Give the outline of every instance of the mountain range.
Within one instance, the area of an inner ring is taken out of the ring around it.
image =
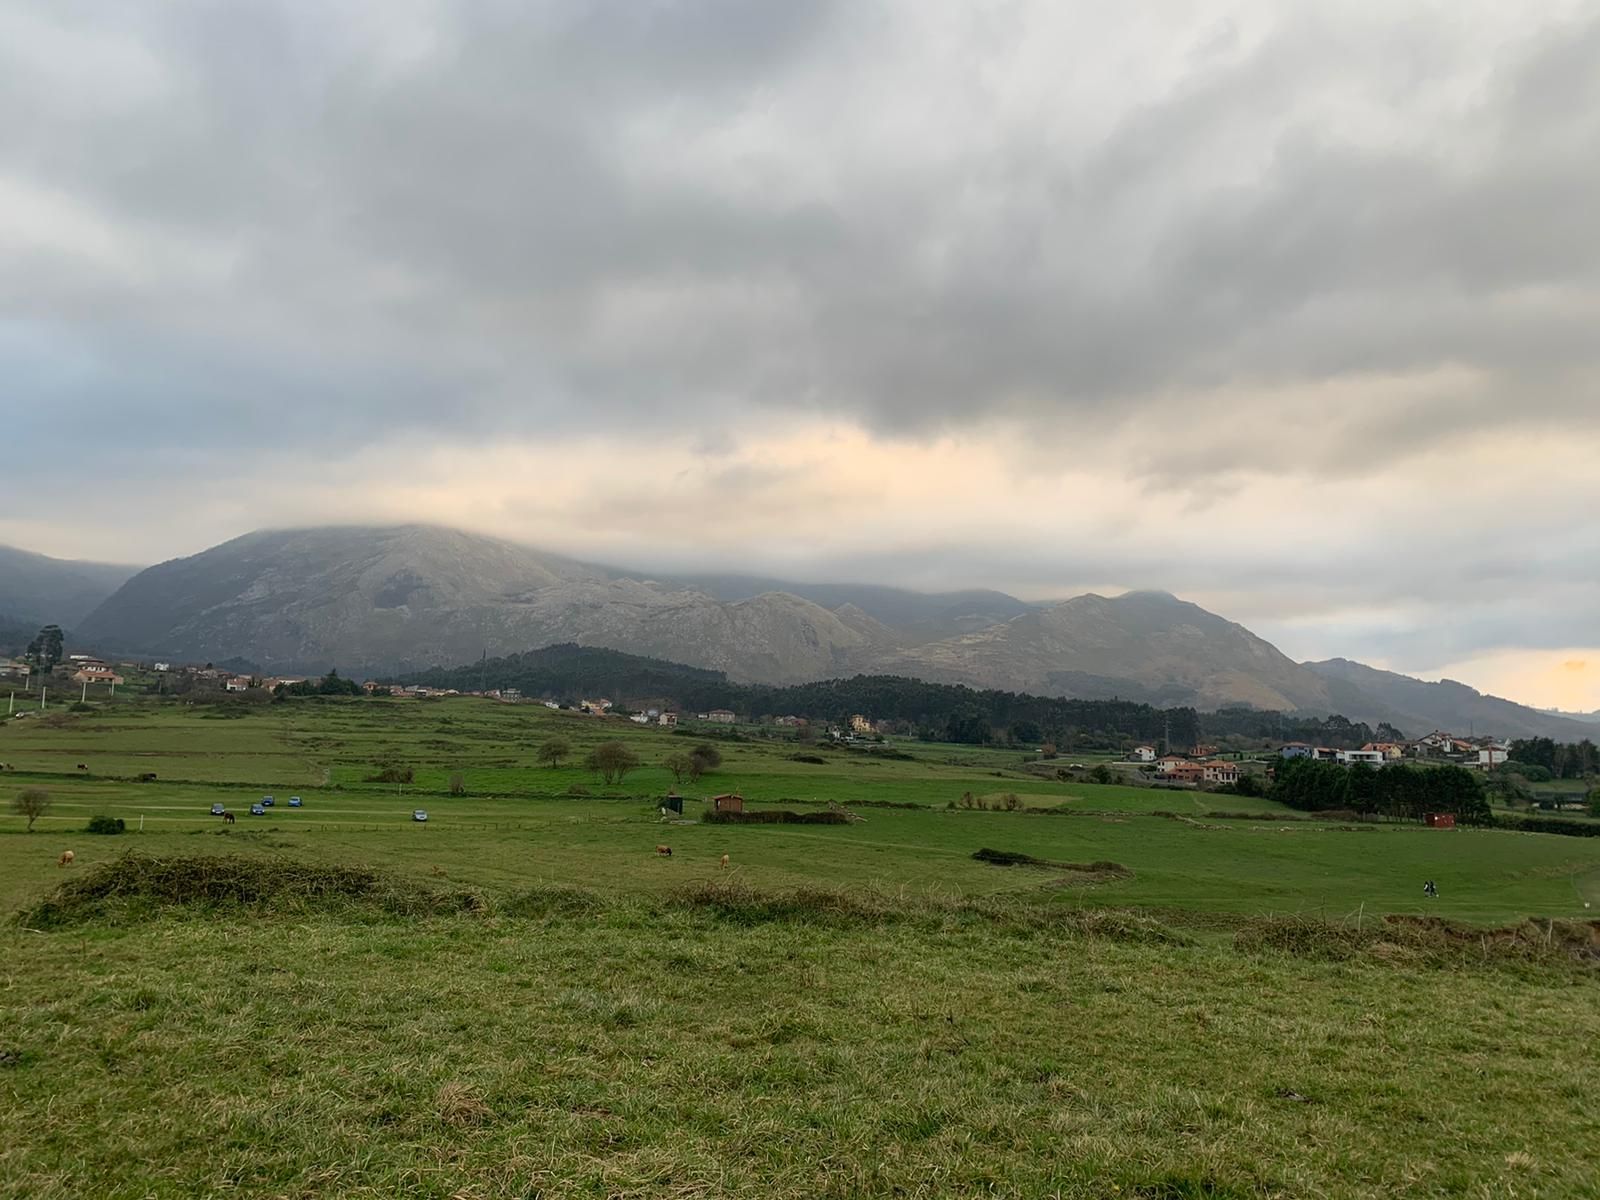
[[[1484,695],[1455,682],[1428,683],[1341,659],[1299,664],[1242,626],[1161,591],[1084,596],[1037,606],[993,590],[927,594],[876,585],[804,584],[738,574],[657,576],[578,561],[498,539],[425,525],[259,531],[138,572],[93,564],[63,564],[61,598],[54,608],[36,587],[25,612],[58,614],[82,642],[102,650],[198,661],[245,658],[271,673],[321,671],[332,665],[349,674],[389,676],[560,643],[598,646],[722,671],[738,682],[798,683],[871,671],[1052,696],[1123,699],[1206,710],[1235,706],[1384,722],[1416,735],[1432,729],[1577,740],[1594,732],[1589,724]],[[65,615],[83,604],[84,590],[69,579],[99,581],[104,598],[78,621]]]

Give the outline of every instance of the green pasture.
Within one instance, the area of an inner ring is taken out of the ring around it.
[[[0,725],[0,789],[47,788],[53,804],[30,834],[8,807],[0,815],[0,909],[13,914],[134,851],[203,875],[223,853],[290,875],[311,865],[371,867],[417,895],[466,894],[450,915],[406,917],[328,902],[120,909],[65,924],[0,923],[0,1197],[416,1197],[443,1200],[561,1198],[1041,1197],[1215,1200],[1316,1197],[1575,1197],[1595,1194],[1600,1007],[1579,921],[1600,910],[1600,839],[1314,821],[1241,797],[1062,782],[1026,771],[1022,752],[895,744],[905,759],[761,740],[719,742],[723,766],[691,784],[683,822],[660,816],[665,756],[698,740],[620,722],[463,699],[437,703],[286,703],[225,719],[212,710],[142,703]],[[726,825],[701,822],[704,796],[733,789],[757,807],[819,812],[836,800],[864,819],[845,825]],[[533,751],[556,734],[584,749],[622,737],[647,765],[609,788],[577,766],[539,767]],[[1031,854],[1045,865],[995,867],[972,858],[983,847]],[[1383,921],[1384,914],[1450,917],[1457,931]],[[381,766],[412,768],[413,785],[364,783]],[[122,836],[83,833],[93,815],[122,817]],[[248,804],[269,791],[279,803],[257,818]],[[238,815],[230,828],[208,813],[217,801]],[[968,790],[989,808],[949,807]]]
[[[1007,891],[1056,903],[1239,914],[1424,912],[1480,923],[1600,912],[1600,840],[1385,825],[1348,826],[1299,818],[1269,801],[1196,792],[1062,782],[1024,772],[1020,752],[914,744],[892,747],[906,758],[754,740],[718,742],[724,764],[696,782],[683,782],[687,823],[663,822],[654,801],[675,785],[662,760],[699,740],[626,722],[462,698],[445,702],[285,703],[226,720],[203,708],[142,705],[0,726],[1,787],[43,786],[52,793],[52,808],[29,835],[8,807],[0,817],[0,902],[14,905],[60,876],[55,856],[70,846],[82,867],[134,845],[153,854],[237,849],[388,866],[486,886],[549,882],[653,893],[712,872],[724,852],[738,877],[758,886],[863,885],[965,894]],[[846,826],[733,826],[698,824],[704,796],[736,789],[754,806],[812,811],[832,800],[852,806],[862,821]],[[1048,870],[991,867],[970,858],[982,846],[1017,851],[1060,863],[1118,862],[1132,877],[1066,887]],[[625,740],[646,765],[609,788],[575,763],[587,748],[613,737]],[[554,769],[536,765],[535,748],[554,735],[574,743],[573,762]],[[92,837],[79,832],[96,813],[122,817],[131,831],[123,837]],[[364,783],[382,765],[411,767],[415,784]],[[990,804],[990,812],[951,807],[965,791]],[[279,802],[264,816],[249,816],[249,804],[268,792]],[[1039,812],[994,811],[1008,792]],[[237,814],[232,828],[208,814],[215,801]],[[1420,885],[1431,877],[1441,895],[1424,905]],[[1221,819],[1211,812],[1254,812],[1265,820]],[[449,795],[449,776],[462,775],[466,793]],[[409,820],[415,806],[431,813],[426,826]],[[670,861],[653,854],[658,842],[673,845]],[[821,765],[794,762],[795,752],[822,758]],[[305,798],[302,810],[286,806],[291,793]]]

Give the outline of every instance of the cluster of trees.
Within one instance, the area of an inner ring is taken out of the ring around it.
[[[625,742],[614,740],[596,745],[582,760],[583,767],[598,776],[608,785],[621,782],[628,774],[642,765],[642,761]],[[686,779],[697,780],[705,773],[715,770],[723,762],[721,752],[710,744],[697,744],[686,752],[673,752],[663,763],[679,784]],[[563,737],[552,737],[538,747],[535,756],[538,761],[550,767],[556,767],[575,753],[571,742]]]
[[[1479,774],[1455,765],[1423,766],[1395,762],[1375,769],[1360,763],[1349,767],[1330,762],[1291,758],[1279,764],[1271,798],[1301,811],[1350,810],[1360,813],[1385,815],[1391,818],[1421,820],[1426,813],[1453,813],[1462,824],[1491,824],[1490,806]]]
[[[1548,736],[1512,741],[1506,768],[1515,770],[1519,767],[1534,767],[1548,773],[1544,778],[1584,779],[1600,771],[1600,751],[1592,740],[1586,738],[1576,743],[1558,743]],[[1544,779],[1529,772],[1521,772],[1540,782]]]
[[[64,637],[62,629],[58,625],[50,624],[40,629],[27,646],[25,653],[26,660],[41,672],[48,672],[64,658]]]
[[[274,690],[274,696],[295,696],[300,697],[318,695],[364,695],[364,690],[361,684],[354,680],[341,677],[336,668],[331,670],[319,680],[308,680],[291,684],[278,684]]]

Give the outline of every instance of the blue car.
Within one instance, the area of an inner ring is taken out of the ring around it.
[[[290,807],[302,807],[302,801],[301,797],[295,796],[289,799],[288,803]]]
[[[223,815],[226,811],[225,807],[222,803],[218,802],[212,805],[210,809],[210,815],[217,816]]]
[[[261,798],[260,805],[267,807],[275,806],[275,799],[269,795]]]
[[[265,815],[265,807],[259,803],[251,805],[250,811],[252,815]]]

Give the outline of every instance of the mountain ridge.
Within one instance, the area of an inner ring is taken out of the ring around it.
[[[0,544],[0,616],[17,622],[41,624],[52,623],[72,628],[142,568],[132,565],[63,559]]]
[[[929,595],[876,585],[794,584],[755,575],[649,575],[588,563],[507,541],[429,524],[260,530],[138,572],[86,616],[77,633],[99,649],[218,661],[239,655],[276,674],[327,668],[387,676],[562,643],[607,648],[724,672],[741,683],[795,684],[868,672],[1081,699],[1122,699],[1166,707],[1245,707],[1391,724],[1410,731],[1482,723],[1483,731],[1515,736],[1535,731],[1569,740],[1585,726],[1455,684],[1432,684],[1338,659],[1298,664],[1247,628],[1164,591],[1135,591],[1112,597],[1089,594],[1042,606],[983,589]]]

